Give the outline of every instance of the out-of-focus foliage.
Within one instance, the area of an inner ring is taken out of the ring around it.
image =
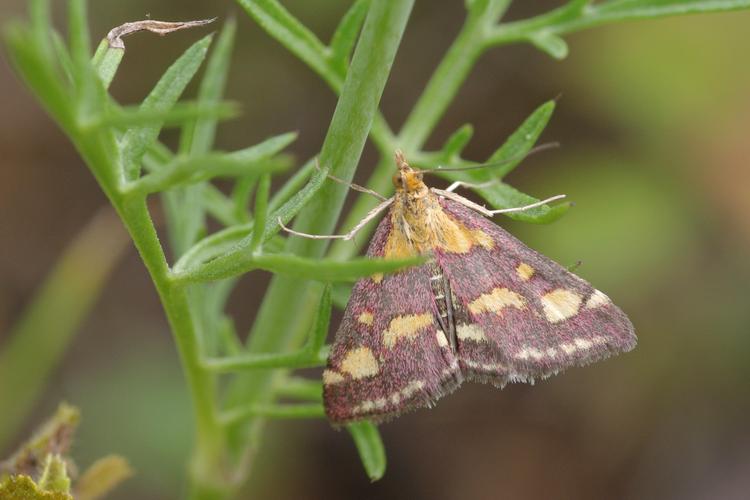
[[[129,465],[122,457],[111,455],[100,459],[93,464],[72,484],[77,470],[69,455],[80,416],[78,409],[63,403],[58,408],[57,412],[44,424],[7,460],[0,464],[0,498],[7,500],[75,500],[95,500],[103,498],[121,482],[133,474]]]

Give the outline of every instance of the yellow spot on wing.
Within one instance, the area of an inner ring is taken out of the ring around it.
[[[476,324],[461,324],[457,326],[456,332],[458,340],[471,340],[477,342],[483,342],[487,341],[484,331]]]
[[[327,369],[323,371],[322,377],[324,385],[330,385],[339,383],[345,380],[343,376],[339,373],[332,370]]]
[[[437,342],[440,347],[448,347],[448,342],[444,332],[441,330],[436,330],[436,338]]]
[[[390,348],[394,346],[399,339],[413,339],[421,329],[434,323],[433,316],[428,312],[423,314],[398,316],[391,320],[388,329],[383,332],[383,342],[386,347]]]
[[[594,290],[594,291],[589,298],[586,303],[586,308],[596,308],[610,303],[610,299],[602,292],[598,290]]]
[[[481,246],[488,250],[492,250],[494,248],[495,242],[490,236],[480,229],[474,229],[471,233],[475,242]]]
[[[372,352],[368,347],[360,347],[352,350],[347,353],[341,363],[341,371],[348,373],[352,378],[357,379],[376,375],[379,371],[379,365]]]
[[[359,322],[365,324],[369,326],[372,326],[373,322],[373,315],[369,311],[365,311],[360,314],[357,318]]]
[[[516,272],[519,278],[523,281],[527,281],[534,275],[535,271],[531,266],[525,263],[521,263],[516,267]]]
[[[566,289],[558,288],[548,293],[541,297],[541,301],[544,313],[548,321],[555,323],[562,321],[574,316],[578,313],[582,300],[581,296],[574,292]]]
[[[495,288],[491,292],[480,296],[469,304],[469,311],[474,314],[480,314],[486,312],[494,312],[499,314],[503,308],[512,306],[521,310],[525,305],[525,301],[523,297],[516,293],[506,288]]]

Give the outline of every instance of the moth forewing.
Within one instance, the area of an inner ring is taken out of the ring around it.
[[[354,287],[323,374],[325,408],[331,423],[340,424],[361,419],[383,421],[413,409],[430,405],[468,379],[503,386],[510,382],[532,382],[574,366],[584,365],[633,348],[637,342],[629,319],[602,292],[547,258],[529,248],[480,214],[493,216],[493,212],[451,192],[427,189],[420,172],[410,168],[403,156],[397,153],[396,193],[368,248],[369,257],[400,258],[423,254],[433,256],[426,264],[388,275],[376,275],[360,280]]]

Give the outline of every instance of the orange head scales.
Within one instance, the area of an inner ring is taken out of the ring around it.
[[[429,191],[423,180],[423,172],[413,169],[408,163],[405,158],[402,151],[398,150],[395,153],[395,159],[398,170],[392,177],[392,181],[396,189],[397,195],[406,195],[412,198],[423,198]]]

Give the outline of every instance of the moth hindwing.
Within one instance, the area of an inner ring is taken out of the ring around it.
[[[380,422],[418,407],[429,406],[467,380],[488,382],[500,387],[510,382],[533,382],[574,366],[584,365],[633,348],[637,342],[630,320],[602,292],[524,244],[465,204],[455,195],[449,197],[425,187],[421,175],[397,156],[399,171],[394,177],[396,193],[386,217],[380,222],[367,253],[372,257],[400,258],[423,254],[432,255],[428,263],[389,275],[375,275],[355,283],[323,375],[325,408],[331,423],[340,424],[365,418]]]

